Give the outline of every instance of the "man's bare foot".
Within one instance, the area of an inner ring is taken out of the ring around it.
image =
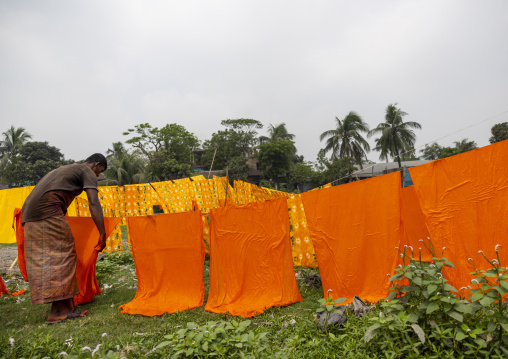
[[[70,312],[74,309],[73,300],[72,298],[68,298],[70,299],[66,299],[58,301],[52,302],[52,304],[50,312],[48,316],[47,320],[51,322],[65,319]]]

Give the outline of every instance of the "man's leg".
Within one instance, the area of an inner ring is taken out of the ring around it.
[[[51,310],[49,315],[48,316],[48,321],[60,320],[66,318],[69,313],[74,309],[73,301],[72,297],[68,299],[60,300],[52,302]]]

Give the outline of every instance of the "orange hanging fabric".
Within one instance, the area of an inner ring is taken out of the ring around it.
[[[228,313],[235,316],[248,317],[263,313],[265,309],[274,306],[283,306],[302,301],[296,281],[291,251],[288,212],[286,198],[272,200],[237,206],[228,206],[210,211],[211,242],[210,247],[210,283],[208,300],[204,310],[216,313]]]
[[[424,240],[427,245],[428,242],[429,233],[425,224],[425,217],[419,204],[415,189],[413,186],[401,188],[401,216],[404,233],[403,239],[401,245],[406,245],[412,247],[415,259],[420,259],[419,249],[421,249],[421,260],[427,262],[431,262],[432,255],[420,240]]]
[[[0,274],[0,296],[5,295],[13,296],[17,296],[22,294],[26,292],[24,291],[26,290],[22,289],[12,293],[8,292],[8,291],[2,278]]]
[[[99,233],[92,218],[90,217],[66,217],[75,240],[75,247],[77,256],[76,275],[80,293],[74,297],[74,304],[78,305],[90,302],[94,297],[102,292],[97,282],[96,275],[96,264],[98,253],[95,249],[99,238]],[[107,238],[121,220],[121,218],[113,217],[105,217],[104,222],[106,233]]]
[[[26,282],[28,282],[27,274],[26,265],[24,254],[24,228],[22,225],[21,208],[15,208],[13,215],[14,215],[12,227],[15,229],[18,254],[18,266],[23,277]]]
[[[94,248],[97,244],[99,237],[99,233],[91,217],[66,217],[72,232],[75,242],[75,246],[77,258],[76,269],[76,277],[80,293],[74,297],[74,303],[77,305],[90,302],[94,297],[102,292],[97,282],[95,268],[98,253]],[[18,251],[18,265],[23,278],[28,282],[24,252],[24,234],[20,209],[14,210],[14,220],[16,224],[16,236]],[[111,233],[120,221],[121,218],[106,217],[104,221],[107,237]]]
[[[469,286],[472,278],[470,274],[474,269],[468,258],[472,259],[478,269],[486,269],[490,267],[479,251],[483,251],[489,260],[496,259],[495,246],[499,244],[503,247],[499,249],[501,265],[506,266],[508,261],[508,139],[485,147],[447,158],[435,161],[409,169],[434,246],[438,256],[442,255],[454,263],[456,268],[444,268],[444,274],[451,284],[458,289]],[[443,253],[442,247],[446,247]]]
[[[328,298],[328,291],[333,290],[330,294],[334,299],[345,297],[350,304],[355,296],[373,302],[379,301],[388,295],[389,284],[388,279],[393,272],[397,261],[397,252],[395,247],[399,246],[402,236],[400,213],[400,173],[397,172],[374,178],[301,194],[309,227],[313,240],[314,247],[323,285],[324,296]]]
[[[138,282],[138,290],[133,300],[120,306],[121,312],[131,314],[140,314],[146,316],[152,316],[178,312],[202,306],[204,299],[204,280],[203,273],[205,257],[203,239],[201,212],[197,211],[128,218],[128,223]]]

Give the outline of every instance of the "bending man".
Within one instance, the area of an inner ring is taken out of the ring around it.
[[[87,312],[82,313],[74,309],[73,298],[79,291],[75,274],[76,270],[76,260],[75,241],[65,216],[68,206],[85,189],[88,199],[90,212],[100,235],[97,249],[103,250],[106,245],[106,235],[102,211],[98,196],[97,184],[99,175],[107,169],[107,160],[103,155],[98,153],[91,156],[83,163],[77,163],[63,166],[50,172],[40,180],[27,198],[22,208],[22,218],[25,235],[25,258],[32,304],[52,303],[50,314],[47,319],[47,323],[55,323],[63,320],[83,316]]]

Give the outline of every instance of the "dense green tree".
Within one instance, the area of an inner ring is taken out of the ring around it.
[[[347,183],[353,180],[354,174],[353,174],[356,169],[354,159],[350,157],[336,158],[332,160],[328,160],[325,155],[323,148],[318,155],[316,166],[316,170],[313,176],[312,182],[317,186],[320,186],[334,181],[334,185]]]
[[[425,148],[419,151],[422,153],[422,158],[425,160],[435,160],[439,158],[440,158],[442,147],[440,146],[435,142],[430,145],[425,145]]]
[[[304,184],[312,182],[315,175],[315,171],[313,169],[311,163],[300,162],[298,163],[294,163],[291,167],[290,172],[288,177],[287,188],[291,191],[296,190],[300,192],[303,191]]]
[[[221,124],[227,128],[212,134],[211,138],[203,142],[203,153],[201,157],[201,163],[207,168],[223,170],[228,172],[228,176],[232,179],[239,179],[244,180],[248,178],[246,173],[249,169],[247,161],[253,153],[253,149],[258,139],[257,130],[263,127],[260,122],[252,119],[230,119],[221,121]]]
[[[259,151],[256,156],[259,162],[259,167],[263,172],[263,177],[272,180],[276,185],[277,190],[280,182],[280,177],[286,176],[290,169],[292,164],[292,155],[294,146],[292,141],[288,141],[278,140],[279,141],[267,142],[258,146]]]
[[[34,185],[45,175],[52,170],[57,168],[65,164],[71,163],[74,161],[66,161],[63,155],[58,148],[49,145],[48,142],[27,142],[18,149],[18,153],[10,159],[3,172],[3,178],[12,185],[27,186]]]
[[[444,158],[448,157],[462,153],[478,148],[477,144],[473,141],[470,141],[466,138],[459,141],[454,142],[455,146],[453,147],[445,147],[441,148],[441,152],[439,158]]]
[[[252,119],[245,119],[229,119],[221,121],[221,125],[225,126],[226,128],[231,130],[235,135],[235,142],[236,146],[241,152],[248,153],[252,150],[257,141],[257,130],[262,129],[263,127],[262,123],[256,120]]]
[[[378,134],[381,136],[376,139],[376,145],[375,150],[380,151],[380,160],[388,160],[388,155],[397,160],[400,168],[401,166],[401,153],[407,152],[414,148],[416,137],[414,133],[411,129],[421,129],[421,124],[412,121],[404,122],[403,118],[408,114],[397,107],[397,104],[389,104],[386,110],[385,117],[385,121],[369,132],[368,137]]]
[[[127,136],[133,136],[125,142],[131,145],[143,153],[147,160],[148,177],[152,180],[169,180],[189,176],[194,162],[194,152],[199,145],[199,141],[195,135],[187,131],[183,126],[175,124],[169,124],[161,128],[152,127],[149,123],[137,125],[123,134]]]
[[[327,139],[324,149],[324,153],[331,151],[331,160],[339,158],[352,157],[361,168],[363,162],[366,158],[366,153],[370,151],[370,147],[368,143],[361,134],[361,133],[369,131],[369,127],[356,112],[352,111],[342,120],[336,117],[336,125],[335,129],[325,131],[320,136],[320,141]]]
[[[491,129],[492,138],[491,136],[488,141],[492,144],[498,142],[508,139],[508,122],[504,122],[504,123],[495,124]]]
[[[22,127],[15,128],[12,124],[11,127],[6,131],[2,133],[3,138],[0,142],[0,169],[2,169],[7,163],[10,157],[15,156],[18,152],[21,146],[27,142],[27,140],[32,138],[32,135],[30,134]]]
[[[146,161],[141,156],[140,151],[136,149],[131,152],[126,149],[125,148],[122,142],[114,142],[111,149],[107,149],[108,168],[105,172],[106,179],[100,184],[107,185],[115,185],[122,186],[128,184],[146,183],[147,178],[144,172],[146,164]]]

